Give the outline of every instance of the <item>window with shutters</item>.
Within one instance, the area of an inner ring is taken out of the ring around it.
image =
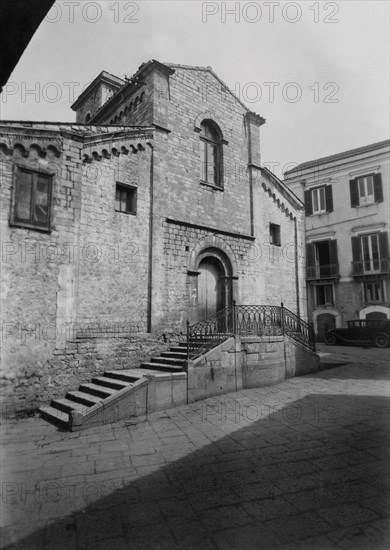
[[[119,183],[116,184],[115,211],[135,215],[137,206],[137,188],[133,186],[126,185]]]
[[[372,282],[368,282],[364,283],[364,295],[365,303],[384,303],[383,281],[374,281]]]
[[[360,176],[350,181],[350,190],[351,206],[354,207],[369,205],[375,203],[383,202],[383,194],[381,174],[369,174],[364,176]]]
[[[316,291],[316,306],[323,306],[332,305],[334,304],[333,291],[333,285],[329,284],[325,285],[318,285],[315,287]]]
[[[352,253],[353,259],[352,263],[353,269],[353,275],[361,275],[377,273],[389,273],[389,257],[388,236],[386,232],[381,232],[352,237]]]
[[[10,223],[12,225],[46,231],[50,231],[51,200],[52,190],[52,175],[22,168],[17,168],[13,191],[12,204]]]
[[[306,215],[312,215],[321,214],[333,211],[333,206],[332,185],[327,185],[305,191],[305,199]]]
[[[339,277],[339,272],[337,248],[337,240],[335,239],[309,243],[307,244],[306,251],[306,275],[307,279],[315,280],[322,279],[330,279]]]
[[[200,156],[201,174],[200,178],[202,183],[222,189],[223,185],[222,180],[222,136],[212,121],[203,121],[200,127]]]

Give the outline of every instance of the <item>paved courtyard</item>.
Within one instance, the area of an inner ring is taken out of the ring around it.
[[[137,419],[130,419],[77,433],[62,432],[38,418],[6,421],[2,431],[2,496],[3,548],[88,550],[111,549],[221,550],[298,549],[355,549],[377,550],[390,548],[389,531],[389,368],[390,350],[318,346],[326,369],[317,374],[288,380],[278,386],[241,391]]]

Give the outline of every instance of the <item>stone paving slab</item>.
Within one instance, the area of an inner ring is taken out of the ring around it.
[[[2,549],[82,550],[89,549],[245,550],[274,549],[359,549],[380,550],[389,547],[390,481],[388,462],[390,445],[389,422],[389,350],[320,346],[320,353],[329,353],[349,364],[324,370],[316,374],[288,380],[276,386],[241,391],[159,413],[73,433],[64,432],[38,418],[4,422],[2,426]],[[329,355],[329,364],[336,362]]]

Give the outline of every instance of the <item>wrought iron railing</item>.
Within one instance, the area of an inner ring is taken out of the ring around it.
[[[235,305],[223,309],[201,321],[191,326],[187,320],[187,358],[192,359],[201,355],[224,341],[235,334],[234,319],[234,311]]]
[[[306,279],[322,279],[339,278],[339,266],[337,262],[332,264],[322,265],[308,265],[306,268]]]
[[[215,314],[191,326],[187,323],[187,359],[193,359],[203,354],[234,335],[247,336],[269,336],[286,335],[311,350],[315,352],[315,341],[313,325],[306,322],[281,304],[281,306],[259,305],[238,305],[234,304],[219,311]]]
[[[316,350],[315,345],[315,336],[313,324],[306,322],[288,309],[282,306],[281,307],[283,318],[283,329],[285,334],[296,341],[314,351]]]
[[[377,259],[371,259],[355,261],[352,262],[353,272],[353,276],[364,275],[381,274],[385,274],[390,272],[390,258],[379,258]]]
[[[235,333],[243,336],[258,335],[279,335],[283,334],[282,329],[282,322],[281,307],[277,306],[257,305],[234,305],[235,315],[237,321],[236,325],[237,329]]]

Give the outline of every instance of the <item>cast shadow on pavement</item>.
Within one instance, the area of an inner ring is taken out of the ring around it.
[[[198,550],[219,549],[253,550],[273,548],[293,549],[368,548],[375,550],[388,547],[385,524],[389,508],[384,492],[389,493],[389,482],[386,459],[386,445],[389,441],[388,400],[384,397],[322,393],[311,394],[292,402],[245,402],[241,404],[232,400],[230,409],[216,398],[200,404],[203,432],[211,434],[216,425],[227,434],[192,452],[183,450],[184,457],[167,464],[155,465],[154,470],[140,479],[123,483],[106,496],[98,496],[82,510],[75,510],[77,502],[63,502],[72,493],[63,491],[59,502],[41,502],[42,522],[36,530],[29,524],[29,518],[20,516],[20,502],[10,506],[20,521],[4,530],[5,549],[79,550],[120,549]],[[93,498],[94,491],[81,482],[75,483],[75,493]],[[185,432],[185,409],[176,413]],[[50,510],[51,519],[45,524],[45,510]],[[164,418],[159,425],[164,430]]]

